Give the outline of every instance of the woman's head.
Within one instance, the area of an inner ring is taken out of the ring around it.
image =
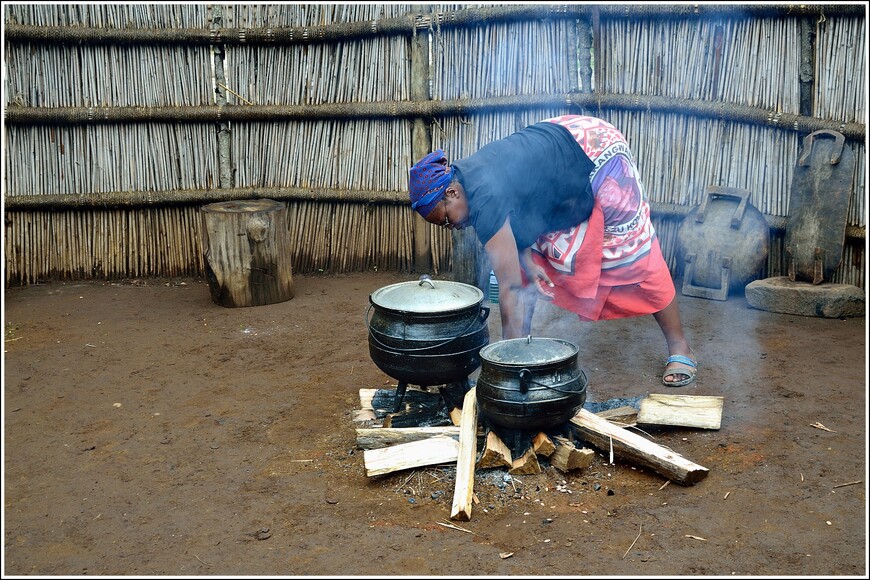
[[[444,151],[439,149],[425,156],[409,170],[409,194],[412,208],[416,210],[422,217],[426,218],[444,197],[445,193],[453,178],[453,168],[448,165]]]

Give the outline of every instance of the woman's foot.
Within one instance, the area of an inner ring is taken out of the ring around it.
[[[666,367],[662,379],[663,384],[667,386],[674,387],[684,386],[694,381],[697,370],[697,362],[694,358],[694,352],[691,356],[679,355],[673,355],[669,356],[666,362]]]

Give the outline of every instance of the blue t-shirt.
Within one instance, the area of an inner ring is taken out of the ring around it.
[[[469,210],[469,222],[484,245],[494,236],[510,215],[511,226],[519,249],[531,246],[540,235],[569,228],[588,219],[594,202],[589,177],[594,165],[567,129],[554,123],[539,122],[504,138],[487,144],[471,155],[453,163],[457,177],[466,192]]]

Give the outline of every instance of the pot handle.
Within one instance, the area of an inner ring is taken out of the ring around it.
[[[520,391],[522,394],[526,394],[528,390],[528,386],[530,382],[536,382],[531,380],[531,370],[524,368],[519,371],[519,377]]]
[[[483,322],[487,320],[490,313],[490,308],[486,306],[481,306],[481,322]]]
[[[574,394],[585,391],[588,385],[588,379],[584,371],[578,368],[583,380],[583,388],[579,391],[567,391],[548,385],[536,381],[531,378],[532,373],[528,368],[524,368],[519,371],[520,392],[523,394],[527,393],[530,384],[532,384],[565,394],[573,395]]]
[[[468,326],[457,335],[437,344],[418,348],[410,348],[396,349],[384,343],[377,338],[372,331],[370,324],[369,314],[374,306],[373,302],[366,310],[365,315],[365,322],[369,338],[380,345],[388,349],[397,350],[401,350],[401,352],[422,352],[439,348],[444,346],[464,336],[474,325],[478,319],[472,319]],[[486,309],[486,314],[483,318],[484,321],[489,313],[489,308],[483,306],[482,309]]]

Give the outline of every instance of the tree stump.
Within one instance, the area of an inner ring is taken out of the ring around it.
[[[245,307],[279,303],[290,299],[294,296],[288,222],[287,204],[267,199],[211,203],[201,208],[205,270],[212,299],[216,304],[226,307]]]

